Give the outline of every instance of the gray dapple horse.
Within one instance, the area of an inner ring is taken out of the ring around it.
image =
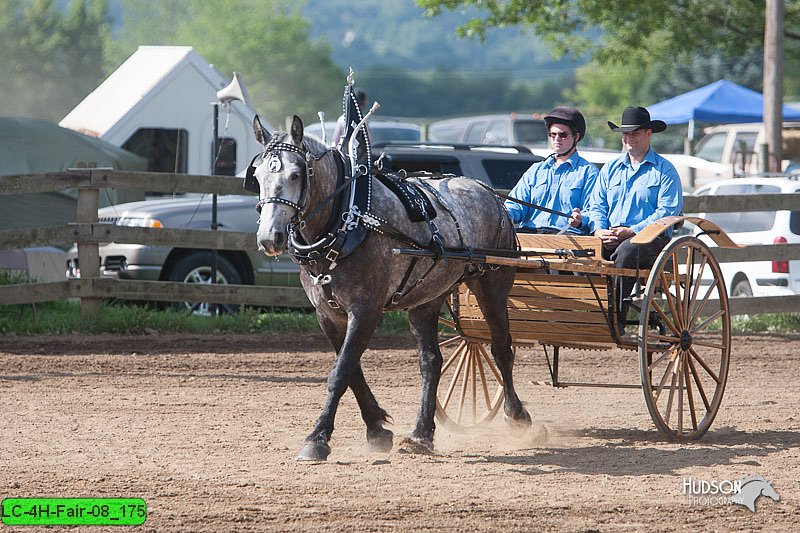
[[[408,309],[410,328],[418,346],[422,386],[420,405],[414,429],[403,445],[415,453],[432,453],[435,427],[434,417],[442,360],[437,341],[438,316],[451,289],[474,265],[454,260],[424,258],[413,264],[411,257],[390,253],[402,243],[388,234],[369,230],[367,237],[354,252],[334,265],[323,259],[312,264],[301,264],[301,282],[316,311],[319,324],[338,354],[327,381],[327,401],[297,460],[325,460],[330,452],[329,442],[339,401],[348,387],[353,391],[365,423],[368,449],[387,452],[393,446],[393,433],[382,425],[390,419],[367,385],[360,361],[384,310]],[[266,147],[260,162],[253,162],[255,180],[260,188],[258,247],[272,257],[291,249],[289,229],[293,227],[305,243],[315,242],[326,230],[333,202],[326,202],[338,186],[334,154],[312,137],[304,137],[303,122],[295,115],[289,132],[267,133],[257,116],[253,126],[257,140]],[[499,199],[483,186],[470,178],[454,177],[429,181],[440,192],[435,196],[426,191],[438,213],[437,224],[444,246],[514,249],[514,230]],[[514,358],[508,326],[507,298],[515,273],[510,267],[484,268],[468,281],[492,330],[492,353],[504,381],[504,412],[507,421],[522,426],[530,426],[530,417],[515,392],[512,375]],[[424,222],[411,222],[397,196],[371,175],[358,178],[372,181],[371,200],[372,212],[421,247],[427,247],[433,230]]]

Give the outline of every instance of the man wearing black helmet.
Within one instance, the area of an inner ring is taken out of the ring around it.
[[[657,237],[653,242],[643,245],[632,244],[631,239],[649,224],[665,216],[680,215],[683,205],[681,180],[674,166],[651,149],[651,135],[666,130],[666,124],[660,120],[653,120],[645,107],[629,107],[624,110],[620,127],[608,121],[611,130],[622,134],[623,155],[604,166],[598,178],[592,200],[592,206],[588,215],[594,235],[603,241],[603,257],[612,260],[618,268],[651,268],[660,252],[671,237],[671,229]],[[620,333],[624,333],[630,301],[629,297],[635,284],[634,278],[620,276],[617,280],[618,325]]]
[[[522,232],[535,233],[558,233],[565,229],[572,233],[585,234],[589,232],[588,217],[581,216],[581,211],[587,210],[598,172],[597,168],[578,154],[577,143],[585,137],[586,125],[583,115],[576,109],[568,107],[558,107],[544,117],[554,153],[541,162],[533,164],[524,174],[510,193],[509,197],[571,215],[569,219],[509,200],[505,200],[505,206],[513,222]]]

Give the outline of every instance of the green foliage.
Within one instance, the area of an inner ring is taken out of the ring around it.
[[[394,116],[435,118],[440,117],[498,112],[546,112],[553,108],[559,100],[562,86],[573,83],[570,75],[538,81],[515,80],[506,76],[488,77],[475,77],[448,70],[438,69],[433,71],[417,72],[380,69],[368,69],[359,76],[360,84],[367,89],[368,99],[380,101],[384,114]]]
[[[344,75],[333,63],[328,45],[321,41],[309,39],[309,25],[296,8],[278,0],[219,0],[215,2],[192,0],[164,0],[157,2],[138,0],[123,0],[124,22],[117,40],[108,50],[107,65],[112,71],[140,45],[190,45],[227,77],[235,70],[243,74],[254,107],[274,125],[283,127],[285,115],[294,114],[314,118],[319,109],[338,116],[341,105],[341,89],[344,84]]]
[[[427,16],[438,16],[444,12],[476,7],[480,11],[458,29],[459,34],[485,38],[489,29],[510,26],[519,26],[530,28],[547,42],[556,55],[590,53],[603,63],[622,63],[633,64],[657,60],[664,63],[702,51],[716,50],[734,57],[761,46],[764,33],[764,3],[750,0],[690,0],[677,2],[673,0],[622,0],[611,2],[603,0],[417,0],[418,5],[425,8]],[[800,23],[800,2],[792,0],[785,3],[785,36],[788,49],[800,45],[800,35],[794,30]]]
[[[122,334],[129,335],[163,333],[208,333],[217,331],[235,334],[265,333],[320,332],[315,313],[309,310],[267,311],[248,307],[236,314],[216,317],[198,316],[172,309],[159,310],[139,305],[103,305],[100,315],[93,318],[82,318],[79,303],[59,301],[36,304],[36,318],[31,305],[0,305],[0,334],[12,334],[24,335],[77,333],[94,334]],[[403,311],[385,314],[378,330],[384,333],[395,333],[408,331],[407,314]],[[0,279],[0,284],[14,281]]]
[[[732,317],[732,328],[734,332],[796,332],[800,331],[800,313],[787,313],[783,314],[743,315]]]
[[[66,11],[62,12],[53,0],[0,0],[0,70],[4,73],[0,81],[0,93],[5,96],[0,101],[0,115],[21,116],[51,120],[59,120],[102,81],[104,74],[102,65],[103,49],[109,34],[106,0],[71,0]]]

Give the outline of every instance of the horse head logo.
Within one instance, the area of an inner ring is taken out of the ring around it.
[[[748,508],[751,512],[755,512],[755,502],[761,495],[766,496],[776,501],[780,501],[780,496],[766,480],[761,476],[749,476],[738,481],[741,485],[741,489],[739,493],[731,497],[731,503],[742,505]]]

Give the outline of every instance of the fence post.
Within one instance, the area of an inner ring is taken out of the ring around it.
[[[94,280],[100,277],[100,262],[98,242],[78,242],[78,261],[82,283],[89,287],[90,292]],[[95,188],[79,188],[77,198],[76,223],[98,223],[99,189]],[[101,299],[93,296],[87,297],[81,296],[80,300],[81,312],[82,317],[90,317],[99,315],[101,303]]]

